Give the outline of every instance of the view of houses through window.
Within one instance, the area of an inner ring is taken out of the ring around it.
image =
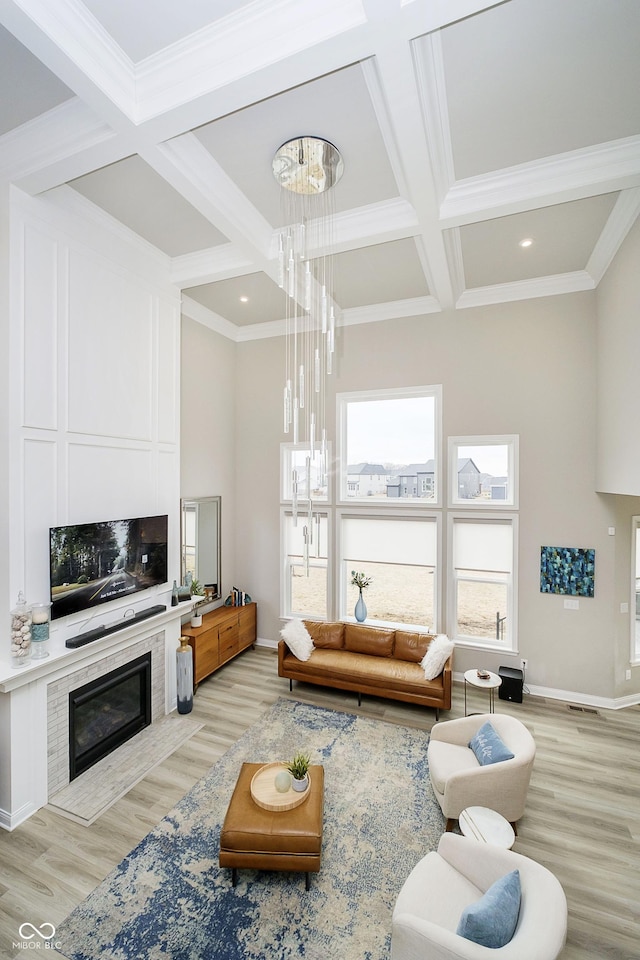
[[[338,451],[334,478],[319,483],[308,451],[283,443],[282,478],[283,572],[281,606],[282,616],[352,620],[359,590],[351,582],[353,570],[372,578],[364,592],[368,624],[410,625],[429,632],[446,632],[460,642],[515,650],[515,557],[517,553],[517,515],[512,512],[517,505],[517,437],[449,437],[447,464],[441,458],[441,387],[428,387],[338,395]],[[446,464],[449,477],[446,498],[441,479]],[[309,521],[319,508],[321,520]]]

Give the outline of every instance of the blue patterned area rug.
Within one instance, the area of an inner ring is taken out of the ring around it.
[[[430,785],[427,763],[428,735],[421,731],[287,700],[279,700],[211,769],[174,808],[55,931],[61,954],[71,960],[162,960],[295,960],[389,960],[391,917],[398,890],[417,861],[436,846],[445,824]],[[231,871],[218,866],[219,837],[226,810],[242,763],[289,759],[300,749],[325,768],[324,830],[321,871],[311,874],[311,889],[306,892],[304,874],[239,870],[237,887],[231,886]]]

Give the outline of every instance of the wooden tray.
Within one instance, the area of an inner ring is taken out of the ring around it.
[[[272,762],[261,767],[254,775],[251,782],[251,794],[255,803],[262,808],[271,811],[285,811],[293,809],[305,801],[310,791],[311,778],[309,773],[309,784],[306,790],[301,792],[294,791],[292,787],[283,793],[277,791],[275,785],[275,779],[278,772],[287,770],[287,765],[283,762]]]

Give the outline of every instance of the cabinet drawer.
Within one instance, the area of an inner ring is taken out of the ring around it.
[[[219,644],[220,662],[223,662],[233,656],[238,652],[238,627],[237,620],[219,629]]]

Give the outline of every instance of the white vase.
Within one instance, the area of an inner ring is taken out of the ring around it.
[[[292,778],[291,785],[294,791],[299,792],[303,792],[307,789],[309,781],[307,775],[302,779]]]
[[[202,614],[192,614],[190,623],[192,627],[200,627],[202,624]]]

